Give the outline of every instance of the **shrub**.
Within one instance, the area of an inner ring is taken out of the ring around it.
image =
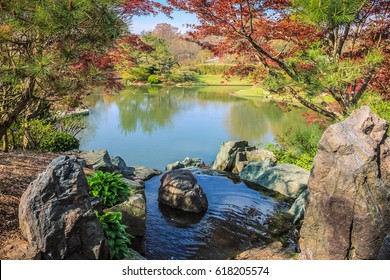
[[[128,247],[131,245],[131,240],[132,236],[126,232],[126,226],[120,223],[122,219],[122,214],[119,212],[108,212],[100,216],[96,210],[96,215],[100,221],[106,238],[108,242],[110,257],[110,259],[125,259],[131,257],[131,252]]]
[[[131,191],[129,187],[122,179],[122,175],[120,174],[105,172],[98,170],[92,176],[88,177],[88,181],[90,189],[90,195],[96,197],[100,197],[103,199],[103,203],[105,207],[111,207],[118,203],[125,201],[130,195]]]
[[[149,76],[148,79],[148,83],[153,84],[157,84],[161,83],[160,79],[159,79],[158,75],[154,74],[153,74]]]
[[[202,65],[197,65],[197,71],[199,74],[208,75],[221,75],[226,73],[233,65],[229,64],[200,64]]]
[[[85,117],[82,115],[76,115],[72,116],[67,116],[60,118],[56,119],[55,127],[58,132],[65,132],[75,137],[78,134],[84,129],[86,128],[86,124]]]
[[[278,144],[268,144],[265,148],[271,151],[275,154],[277,161],[283,163],[289,163],[297,165],[305,169],[310,170],[312,166],[314,158],[317,152],[317,145],[319,141],[322,134],[322,129],[317,125],[313,125],[310,129],[306,128],[301,128],[294,131],[288,131],[281,135],[277,136]]]
[[[44,151],[55,152],[62,152],[74,149],[77,149],[79,146],[79,140],[73,136],[65,132],[59,132],[55,131],[46,135],[40,142],[40,149]]]
[[[168,79],[173,82],[176,83],[194,82],[198,81],[197,74],[193,72],[188,72],[174,71],[169,75]]]

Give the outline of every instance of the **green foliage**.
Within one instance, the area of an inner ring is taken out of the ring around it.
[[[79,140],[73,136],[65,132],[63,132],[53,131],[45,136],[41,141],[40,144],[40,148],[42,151],[57,152],[64,152],[69,150],[76,149],[79,147]]]
[[[120,8],[124,1],[119,0],[82,0],[64,1],[42,0],[9,0],[0,2],[0,92],[4,93],[0,95],[0,136],[23,114],[29,115],[40,110],[39,104],[44,100],[52,102],[68,95],[84,91],[86,87],[103,75],[102,71],[91,65],[111,47],[116,39],[127,30]],[[75,105],[72,99],[69,105]]]
[[[54,125],[57,131],[60,132],[65,132],[75,137],[85,128],[86,128],[85,116],[81,115],[75,115],[73,116],[69,116],[58,118]]]
[[[196,70],[199,74],[217,75],[221,75],[226,73],[233,65],[229,64],[200,64],[202,65],[197,65]]]
[[[322,129],[316,125],[316,129],[311,128],[310,130],[307,128],[303,128],[292,131],[287,131],[282,135],[277,136],[278,144],[268,144],[265,148],[273,152],[276,157],[278,162],[285,163],[289,163],[297,165],[305,169],[310,170],[312,166],[314,157],[315,157],[317,150],[317,145],[319,141],[322,134]]]
[[[110,255],[110,259],[126,259],[132,256],[129,246],[131,245],[131,240],[132,236],[126,232],[126,226],[120,223],[122,219],[122,214],[119,212],[108,212],[100,216],[96,210],[96,215],[100,221],[106,238],[108,242],[109,249]]]
[[[301,12],[298,16],[299,20],[327,28],[333,28],[337,26],[351,23],[356,18],[356,14],[358,13],[362,6],[366,1],[364,0],[342,0],[344,1],[336,0],[293,0],[293,6],[298,8]]]
[[[149,76],[148,79],[148,83],[153,84],[157,84],[161,83],[161,81],[158,76],[159,75],[153,74]]]
[[[175,83],[196,82],[198,81],[197,74],[193,72],[187,72],[175,71],[171,73],[168,78],[169,80]]]
[[[113,173],[105,172],[98,170],[92,176],[88,177],[88,181],[90,189],[90,194],[94,197],[100,197],[103,199],[103,203],[105,207],[111,207],[117,204],[126,200],[130,196],[131,192],[130,187],[122,179],[122,175]]]
[[[366,95],[365,95],[359,104],[359,107],[363,105],[368,105],[371,109],[371,110],[377,114],[382,118],[387,120],[390,124],[390,102],[388,101],[384,101],[380,95],[380,94],[374,92],[370,92]]]

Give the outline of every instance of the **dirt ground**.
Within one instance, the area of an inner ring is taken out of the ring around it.
[[[9,258],[4,250],[1,250],[12,242],[22,239],[18,224],[18,209],[20,198],[23,193],[31,182],[37,178],[39,173],[45,170],[47,165],[58,155],[49,153],[15,152],[4,153],[0,151],[0,259],[3,260]]]

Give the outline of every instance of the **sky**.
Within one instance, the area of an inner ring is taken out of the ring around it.
[[[184,26],[186,24],[194,24],[198,23],[195,15],[186,13],[181,11],[174,11],[171,15],[174,19],[170,19],[163,14],[160,14],[156,16],[138,17],[133,17],[132,24],[130,28],[133,33],[139,34],[143,31],[149,31],[153,30],[155,26],[159,23],[167,23],[178,28],[183,33],[189,29]],[[157,1],[158,2],[166,5],[166,1],[162,0]]]

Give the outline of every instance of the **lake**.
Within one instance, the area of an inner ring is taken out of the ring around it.
[[[276,135],[306,126],[301,109],[283,110],[274,102],[270,102],[261,97],[238,97],[233,94],[250,87],[212,86],[208,87],[130,87],[116,95],[105,95],[99,88],[85,100],[90,107],[90,114],[87,118],[87,127],[81,136],[81,150],[107,149],[111,156],[121,156],[129,166],[141,165],[163,170],[168,163],[183,159],[187,156],[202,158],[207,165],[213,161],[223,141],[234,140],[246,140],[253,144],[263,145],[274,142]],[[158,203],[157,196],[161,176],[155,177],[145,183],[146,204],[146,233],[144,241],[146,259],[228,259],[249,248],[266,244],[278,240],[294,249],[297,242],[295,235],[296,231],[290,220],[284,217],[284,213],[291,205],[272,196],[261,188],[248,185],[230,175],[212,176],[201,173],[206,171],[194,171],[199,184],[203,189],[209,200],[209,207],[206,213],[199,215],[178,211]]]
[[[246,98],[231,95],[249,87],[237,86],[208,86],[206,87],[129,87],[117,95],[104,95],[102,89],[96,89],[94,93],[86,98],[85,102],[90,108],[90,114],[87,118],[87,128],[82,132],[80,149],[85,150],[107,149],[112,156],[121,156],[127,164],[135,166],[140,165],[163,170],[167,164],[175,161],[182,160],[187,156],[192,157],[198,157],[204,160],[206,164],[210,164],[214,159],[222,142],[232,140],[246,140],[253,144],[264,145],[275,141],[275,136],[306,125],[302,115],[303,110],[297,109],[285,111],[278,107],[276,103],[268,101],[262,97],[250,97]]]

